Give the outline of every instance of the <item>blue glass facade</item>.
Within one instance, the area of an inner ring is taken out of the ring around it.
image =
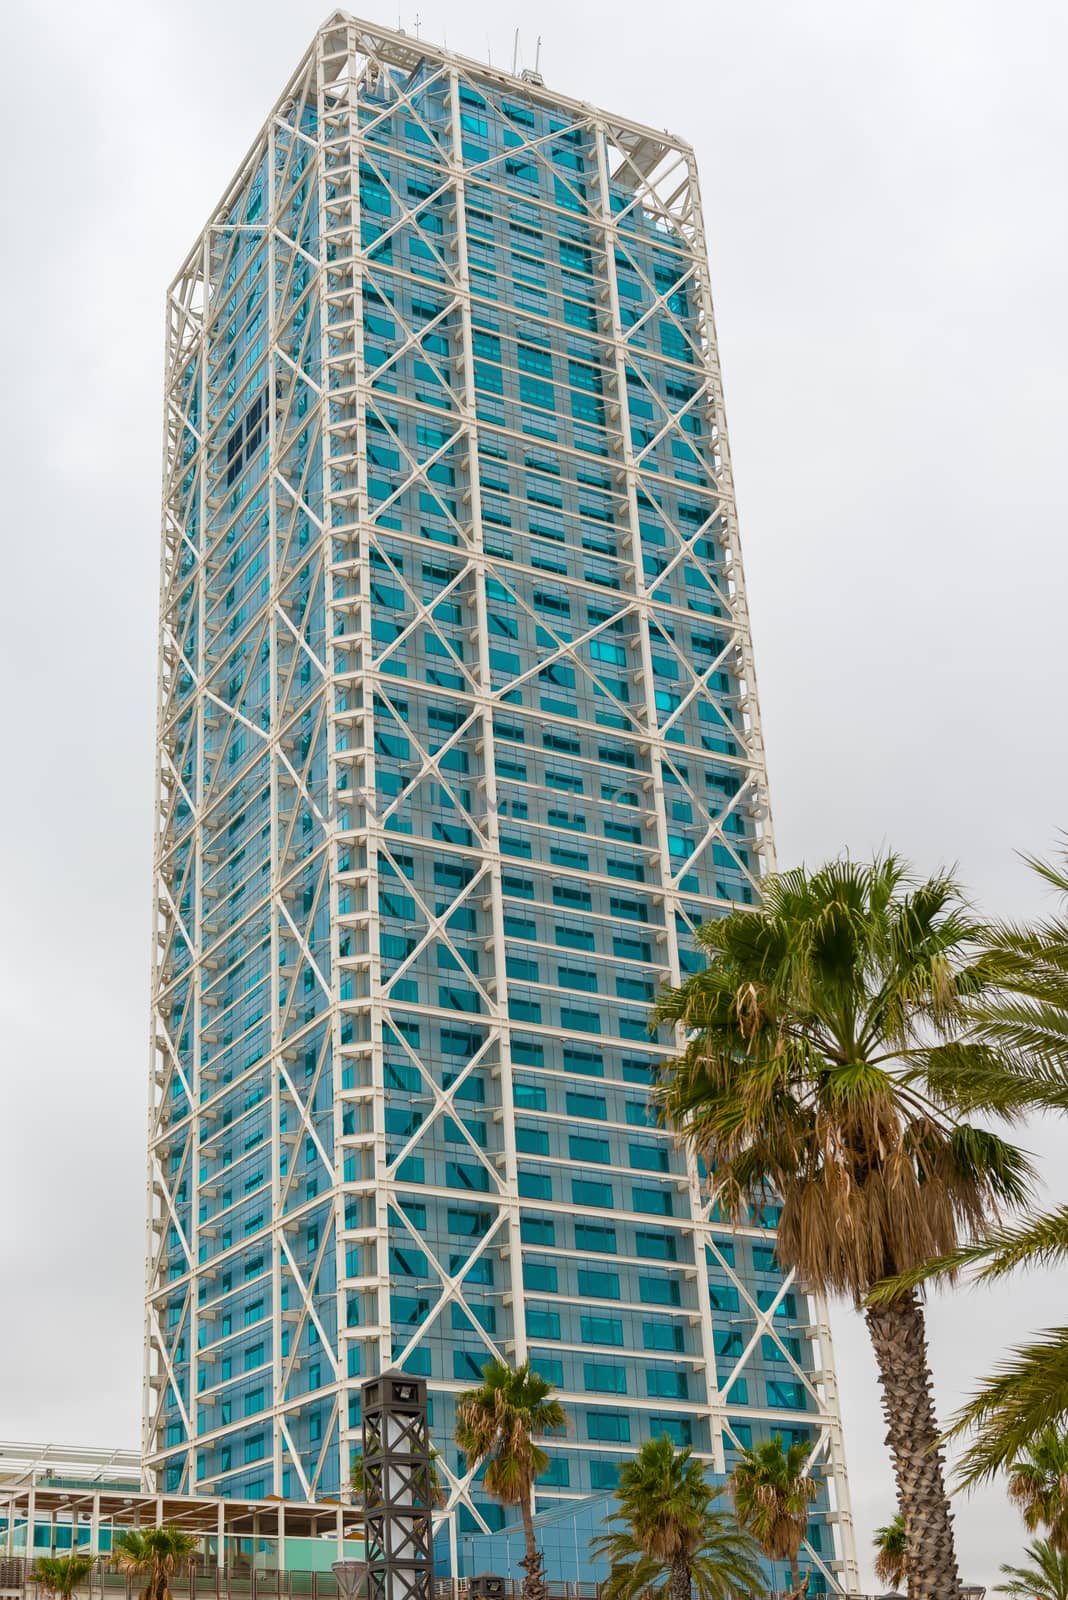
[[[359,1382],[388,1362],[427,1376],[450,1497],[450,1560],[466,1534],[504,1522],[450,1442],[453,1399],[492,1354],[531,1360],[561,1388],[573,1420],[538,1491],[539,1510],[610,1489],[622,1457],[664,1431],[725,1470],[737,1445],[777,1430],[808,1438],[839,1472],[838,1422],[808,1300],[774,1265],[772,1218],[731,1233],[647,1107],[651,1069],[672,1041],[649,1037],[646,1014],[658,987],[697,967],[693,928],[759,891],[765,786],[695,170],[688,147],[415,42],[340,20],[325,27],[171,292],[161,651],[159,809],[146,1452],[163,1488],[308,1498],[339,1493],[359,1434]]]

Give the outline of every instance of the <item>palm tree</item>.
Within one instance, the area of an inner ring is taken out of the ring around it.
[[[547,1381],[526,1362],[514,1370],[503,1362],[493,1361],[483,1367],[483,1383],[458,1397],[454,1438],[472,1466],[487,1463],[483,1483],[487,1493],[505,1505],[518,1505],[522,1516],[526,1551],[520,1564],[524,1569],[523,1593],[526,1600],[548,1600],[542,1558],[536,1542],[533,1524],[533,1499],[535,1480],[548,1468],[549,1458],[535,1440],[566,1428],[566,1412]]]
[[[144,1579],[143,1600],[171,1600],[169,1582],[176,1572],[191,1561],[199,1543],[197,1537],[179,1529],[164,1525],[146,1529],[126,1529],[116,1534],[113,1545],[113,1554],[119,1569]]]
[[[69,1600],[73,1593],[90,1574],[94,1565],[94,1558],[87,1553],[76,1551],[64,1556],[38,1557],[30,1577],[46,1592],[63,1600]]]
[[[669,1437],[644,1442],[636,1457],[622,1464],[616,1496],[619,1508],[610,1519],[625,1525],[591,1541],[591,1552],[610,1561],[610,1575],[601,1589],[601,1600],[642,1600],[647,1594],[676,1600],[741,1600],[762,1586],[755,1544],[730,1517],[711,1508],[718,1492],[707,1483],[703,1468],[688,1448],[676,1452]]]
[[[1031,1542],[1025,1549],[1030,1564],[1020,1567],[1003,1563],[998,1570],[1009,1579],[1006,1583],[995,1586],[995,1592],[1017,1597],[1021,1600],[1068,1600],[1068,1556],[1054,1549],[1048,1541],[1039,1539]]]
[[[997,986],[991,991],[984,988],[969,1004],[973,1041],[988,1048],[1003,1069],[1001,1110],[1016,1114],[1032,1108],[1068,1111],[1068,851],[1061,866],[1025,857],[1039,876],[1062,897],[1061,914],[1029,926],[1003,922],[986,931],[987,961],[997,972]],[[964,1485],[979,1483],[1008,1468],[1050,1430],[1061,1428],[1068,1413],[1068,1327],[1057,1327],[1015,1347],[954,1418],[949,1437],[973,1432],[973,1442],[961,1460],[960,1479]],[[1029,1216],[1017,1225],[987,1228],[984,1238],[895,1278],[879,1292],[888,1296],[929,1279],[975,1267],[974,1282],[989,1283],[1028,1265],[1048,1266],[1068,1261],[1068,1205],[1048,1213]]]
[[[792,1590],[795,1595],[802,1591],[797,1559],[808,1528],[808,1507],[818,1492],[817,1484],[807,1471],[810,1445],[800,1442],[784,1447],[781,1434],[776,1433],[773,1438],[741,1453],[728,1481],[733,1494],[738,1522],[753,1535],[769,1560],[785,1560],[789,1564]]]
[[[1047,1543],[1057,1552],[1068,1555],[1068,1433],[1050,1427],[1009,1468],[1008,1496],[1020,1510],[1027,1530],[1032,1533],[1045,1528]]]
[[[915,885],[901,861],[889,855],[868,865],[839,860],[811,873],[803,868],[764,880],[760,909],[732,913],[700,930],[710,965],[659,1001],[654,1020],[675,1023],[691,1035],[680,1057],[664,1066],[658,1092],[663,1116],[706,1164],[719,1205],[736,1220],[770,1196],[782,1205],[776,1250],[783,1268],[796,1270],[806,1288],[848,1296],[859,1308],[875,1284],[952,1250],[997,1216],[999,1205],[1025,1201],[1033,1174],[1025,1158],[994,1133],[964,1121],[961,1108],[993,1107],[1004,1078],[996,1045],[962,1038],[965,1002],[993,986],[996,964],[974,951],[983,930],[968,911],[957,883],[946,874]],[[863,1309],[878,1367],[907,1545],[912,1600],[947,1600],[960,1586],[930,1382],[922,1304],[915,1289],[899,1288],[882,1303]]]
[[[889,1524],[876,1529],[873,1539],[875,1553],[873,1568],[878,1581],[894,1591],[902,1590],[907,1581],[906,1539],[903,1517],[899,1511]]]

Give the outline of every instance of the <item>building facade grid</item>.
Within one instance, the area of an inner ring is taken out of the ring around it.
[[[450,1441],[453,1400],[491,1356],[531,1361],[560,1388],[574,1421],[538,1488],[539,1508],[610,1489],[620,1461],[645,1438],[666,1432],[724,1473],[738,1447],[776,1431],[809,1441],[826,1480],[808,1551],[816,1589],[856,1579],[832,1358],[824,1311],[776,1267],[772,1212],[732,1231],[648,1107],[652,1073],[673,1042],[647,1032],[656,988],[700,967],[694,928],[756,895],[772,857],[765,774],[695,162],[686,144],[426,44],[337,13],[323,26],[169,293],[161,620],[144,1448],[147,1473],[163,1491],[316,1499],[344,1492],[360,1429],[359,1382],[390,1364],[427,1377],[448,1502],[443,1548],[502,1521]]]

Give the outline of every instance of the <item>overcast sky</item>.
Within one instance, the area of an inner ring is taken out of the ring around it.
[[[426,0],[422,32],[465,53],[508,65],[516,25],[552,87],[688,136],[700,162],[781,862],[894,845],[926,870],[953,861],[987,910],[1024,915],[1048,904],[1014,852],[1050,850],[1068,819],[1064,725],[1065,471],[1068,12],[1059,0],[716,0],[645,6],[634,0],[547,0],[527,9],[479,0]],[[151,816],[163,295],[166,285],[323,16],[314,0],[18,0],[6,10],[4,218],[3,565],[0,571],[0,660],[6,776],[0,796],[0,1436],[135,1447],[139,1439]],[[947,1411],[1011,1338],[1063,1318],[1063,1284],[1039,1277],[934,1303],[930,1321],[940,1406]],[[858,1318],[843,1308],[835,1322],[858,1539],[865,1570],[872,1528],[895,1510],[870,1357]],[[1023,1545],[1017,1520],[996,1488],[958,1507],[963,1576],[987,1582]],[[1062,1128],[1032,1132],[1064,1197]]]

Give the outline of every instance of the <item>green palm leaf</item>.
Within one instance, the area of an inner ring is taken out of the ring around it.
[[[1068,1600],[1068,1557],[1054,1549],[1046,1540],[1034,1540],[1026,1547],[1026,1554],[1029,1559],[1026,1566],[1002,1564],[999,1569],[1008,1581],[995,1587],[995,1592],[1018,1597],[1022,1600]]]

